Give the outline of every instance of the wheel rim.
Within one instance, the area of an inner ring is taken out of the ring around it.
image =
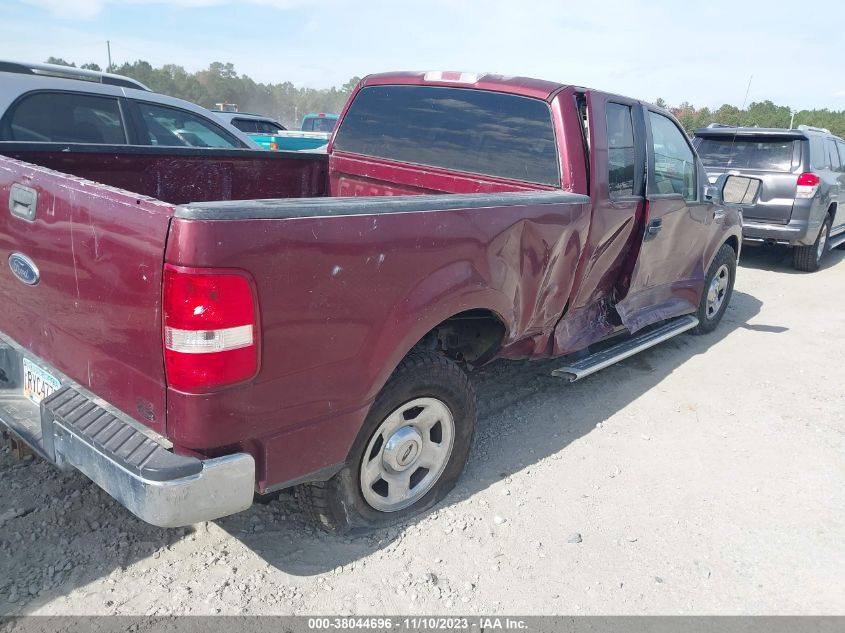
[[[727,265],[723,264],[716,272],[708,288],[706,307],[706,315],[709,320],[718,314],[724,302],[728,289],[730,278],[730,271]]]
[[[394,512],[408,507],[423,497],[439,479],[449,460],[453,448],[455,432],[454,418],[448,406],[440,400],[432,397],[425,397],[412,400],[398,407],[384,419],[369,441],[360,468],[360,483],[363,497],[372,508],[384,512]]]
[[[828,238],[829,227],[826,223],[822,228],[819,238],[817,250],[817,263],[821,260],[824,253]]]

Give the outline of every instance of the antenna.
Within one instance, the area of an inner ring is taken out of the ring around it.
[[[107,72],[111,72],[112,66],[112,62],[110,48],[110,41],[107,40],[107,47],[108,63]]]
[[[734,152],[734,147],[738,131],[739,125],[735,126],[728,157],[727,167],[730,167],[732,163]],[[748,97],[750,91],[750,87],[753,79],[753,73],[749,78],[746,91],[745,96],[742,103],[741,112],[745,110],[746,105]]]
[[[753,79],[753,73],[749,78],[749,79],[745,95],[741,109],[744,110],[747,102],[748,96],[750,91],[750,87]]]

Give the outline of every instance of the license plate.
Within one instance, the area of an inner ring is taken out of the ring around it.
[[[25,358],[23,360],[23,392],[26,397],[34,403],[38,404],[44,399],[60,388],[61,384],[60,380]]]

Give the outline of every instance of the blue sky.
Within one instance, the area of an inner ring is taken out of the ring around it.
[[[579,2],[544,0],[139,0],[0,0],[0,59],[43,61],[50,55],[81,63],[92,61],[106,66],[106,39],[111,41],[113,62],[146,60],[156,66],[173,62],[194,71],[213,61],[233,62],[239,72],[265,82],[291,81],[300,86],[323,87],[342,84],[352,76],[389,70],[449,69],[517,74],[594,87],[649,100],[662,97],[673,106],[686,101],[698,106],[742,105],[752,75],[748,103],[767,99],[796,108],[827,108],[845,111],[845,50],[842,39],[845,10],[844,0],[816,0],[809,5],[750,0],[687,2],[683,0],[591,0]]]

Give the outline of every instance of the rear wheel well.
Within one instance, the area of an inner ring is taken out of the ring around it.
[[[474,309],[459,313],[445,320],[430,330],[415,347],[423,349],[435,350],[456,361],[469,366],[478,366],[490,360],[500,349],[507,330],[500,316],[490,310],[482,309]]]
[[[732,248],[735,254],[739,253],[739,239],[734,236],[730,236],[725,243]]]
[[[827,214],[832,220],[835,215],[836,211],[838,207],[838,203],[836,202],[832,202],[829,206],[829,207],[827,211]]]

